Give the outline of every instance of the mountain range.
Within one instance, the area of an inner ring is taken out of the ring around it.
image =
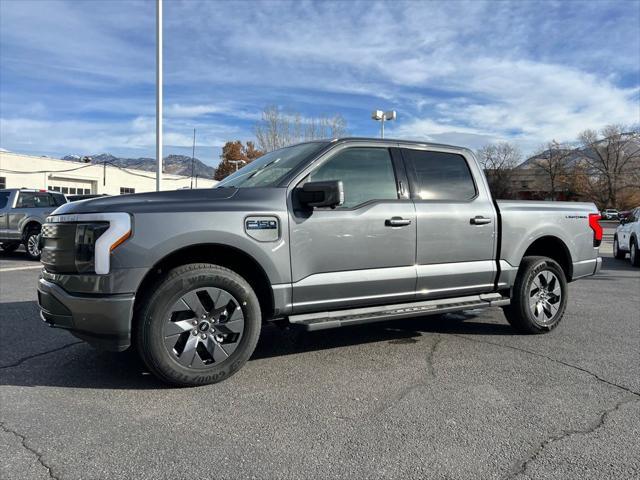
[[[108,153],[102,153],[102,154],[90,156],[70,155],[63,157],[64,160],[80,162],[88,158],[92,164],[104,164],[113,165],[117,167],[135,169],[149,171],[155,171],[156,167],[156,159],[143,157],[137,158],[129,158],[117,157]],[[191,176],[192,168],[192,158],[184,155],[176,155],[172,154],[164,157],[163,166],[164,173],[187,176]],[[205,178],[213,178],[215,170],[215,168],[205,164],[200,160],[194,157],[193,162],[193,174],[198,177]]]

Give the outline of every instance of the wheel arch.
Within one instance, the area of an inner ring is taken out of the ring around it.
[[[259,300],[263,320],[272,317],[275,312],[273,290],[268,277],[264,269],[256,259],[244,251],[228,245],[215,243],[202,243],[186,246],[169,253],[155,263],[153,267],[149,270],[137,288],[133,312],[137,311],[149,292],[149,288],[170,270],[178,266],[193,263],[211,263],[231,269],[240,275],[250,284]]]
[[[21,237],[23,241],[26,241],[26,236],[29,231],[33,228],[40,230],[42,226],[41,222],[33,218],[29,218],[24,221],[21,231]]]
[[[549,257],[558,263],[562,269],[568,282],[572,281],[573,271],[573,266],[571,254],[569,248],[563,240],[556,236],[551,235],[547,235],[538,238],[529,245],[524,252],[523,257],[531,256],[535,255]]]

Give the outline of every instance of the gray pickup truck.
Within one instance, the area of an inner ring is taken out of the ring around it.
[[[221,381],[236,372],[252,355],[263,323],[273,321],[313,330],[499,305],[516,331],[536,334],[552,330],[561,321],[567,304],[568,282],[596,273],[602,263],[597,251],[602,237],[598,210],[592,203],[497,201],[491,197],[485,178],[472,152],[464,148],[402,141],[350,138],[303,143],[269,153],[228,177],[214,189],[169,191],[96,199],[64,205],[56,210],[42,228],[42,273],[38,288],[42,319],[53,326],[65,328],[84,340],[105,349],[124,350],[134,345],[150,370],[161,379],[174,385],[198,385]]]
[[[26,255],[30,258],[36,260],[40,258],[40,250],[38,244],[38,238],[41,228],[47,217],[59,206],[68,202],[63,194],[44,190],[18,189],[1,189],[0,194],[0,243],[3,251],[14,252],[22,243],[25,247]]]

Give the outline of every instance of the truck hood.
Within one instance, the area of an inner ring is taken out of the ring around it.
[[[169,191],[154,192],[106,197],[102,197],[68,203],[61,206],[53,212],[54,215],[63,214],[95,213],[112,212],[127,212],[131,213],[142,212],[187,211],[200,211],[213,210],[214,205],[218,203],[231,200],[237,193],[239,189],[231,188],[211,188],[209,189],[189,189]]]

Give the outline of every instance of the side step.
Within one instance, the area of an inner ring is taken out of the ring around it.
[[[374,322],[417,316],[438,314],[469,309],[509,305],[510,299],[497,293],[486,294],[400,304],[322,312],[289,316],[289,323],[299,325],[309,331],[313,331]]]

